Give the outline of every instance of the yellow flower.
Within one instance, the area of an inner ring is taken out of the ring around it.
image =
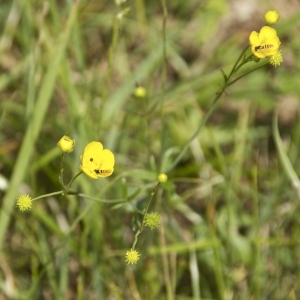
[[[135,88],[134,95],[138,98],[144,98],[146,95],[146,89],[144,87],[140,86],[139,86]]]
[[[131,250],[126,252],[125,258],[125,262],[128,264],[136,264],[139,259],[139,258],[141,254],[140,254],[135,250],[131,249]]]
[[[99,142],[94,141],[88,144],[85,148],[82,156],[80,157],[81,161],[80,169],[88,176],[93,179],[97,179],[100,177],[105,177],[109,176],[113,173],[114,169],[114,164],[115,162],[114,155],[111,151],[107,149],[103,149],[103,145]]]
[[[255,31],[252,32],[249,37],[249,41],[251,46],[252,53],[257,57],[259,58],[263,58],[273,56],[278,52],[278,49],[281,43],[277,35],[277,33],[275,29],[268,26],[263,26],[265,27],[262,27],[259,33]]]
[[[160,183],[165,183],[167,181],[168,177],[165,173],[161,173],[158,175],[158,179]]]
[[[274,24],[278,21],[279,17],[279,15],[276,10],[273,10],[269,11],[264,14],[264,18],[267,24]]]
[[[152,212],[147,214],[146,213],[145,220],[145,226],[147,226],[151,228],[151,230],[159,227],[161,220],[161,216],[156,212]]]
[[[25,195],[23,194],[21,195],[20,195],[18,199],[16,204],[20,210],[20,211],[24,212],[23,211],[31,210],[32,204],[32,200],[29,195]]]
[[[283,63],[282,53],[281,55],[281,50],[279,51],[274,55],[270,58],[270,64],[274,65],[275,67],[279,66],[282,61]]]
[[[59,140],[58,145],[59,149],[60,148],[62,152],[66,152],[68,153],[73,151],[73,148],[75,144],[75,140],[73,140],[69,137],[68,136],[64,136]]]

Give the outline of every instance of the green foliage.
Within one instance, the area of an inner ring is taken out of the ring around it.
[[[291,13],[287,4],[276,27],[280,37],[284,62],[278,68],[247,60],[251,55],[249,51],[234,65],[248,42],[249,33],[263,26],[263,11],[261,6],[254,8],[262,14],[260,18],[245,17],[225,1],[160,1],[128,0],[119,5],[114,1],[36,1],[17,0],[1,3],[0,18],[0,129],[0,298],[25,299],[294,299],[300,298],[299,235],[299,162],[300,126],[298,120],[300,91],[298,74],[300,64],[299,51],[299,13]],[[80,158],[86,145],[92,141],[99,141],[114,153],[116,162],[113,176],[92,180],[83,174],[73,182],[69,194],[63,197],[59,179],[61,168],[60,152],[57,143],[64,134],[76,140],[74,151],[64,156],[64,181],[69,182],[79,172]],[[28,194],[33,198],[48,195],[33,202],[32,211],[22,213],[15,208],[19,194]],[[143,226],[145,212],[159,213],[160,228],[152,230]],[[125,264],[125,254],[133,245],[141,256],[134,266]],[[144,86],[147,95],[139,98],[134,95],[135,86]],[[160,172],[167,173],[168,181],[157,185]]]

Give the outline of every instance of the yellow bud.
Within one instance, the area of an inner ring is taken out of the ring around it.
[[[139,86],[135,88],[134,95],[138,98],[144,98],[146,95],[146,89],[144,87],[140,86]]]
[[[69,137],[68,136],[64,136],[59,140],[58,145],[59,149],[60,148],[62,152],[66,152],[68,153],[73,151],[73,148],[75,144],[75,140],[73,140]]]
[[[160,183],[165,183],[167,181],[168,177],[165,173],[161,173],[158,175],[158,179]]]
[[[273,10],[266,12],[264,16],[265,20],[267,24],[275,24],[278,20],[279,19],[279,15],[276,10]]]

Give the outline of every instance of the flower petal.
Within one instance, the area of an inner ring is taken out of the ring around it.
[[[91,142],[86,146],[83,154],[81,157],[81,163],[80,168],[85,174],[94,179],[101,177],[105,177],[109,176],[113,173],[114,169],[114,162],[115,164],[114,154],[110,150],[106,149],[103,150],[103,145],[99,142]]]
[[[249,37],[249,41],[251,45],[255,45],[255,46],[259,44],[259,36],[258,32],[254,31],[252,31]]]
[[[268,26],[263,26],[260,31],[259,35],[259,39],[261,42],[265,42],[263,41],[269,39],[276,37],[277,35],[277,33],[275,29]]]

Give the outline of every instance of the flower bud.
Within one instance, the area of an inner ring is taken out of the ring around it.
[[[279,15],[276,10],[273,10],[269,11],[264,14],[264,18],[267,24],[274,24],[278,21],[279,17]]]
[[[68,153],[73,151],[73,148],[75,144],[75,140],[73,140],[69,137],[68,136],[64,136],[59,140],[58,145],[59,149],[60,148],[62,152],[66,152]]]
[[[158,179],[160,183],[165,183],[167,181],[168,177],[165,173],[161,173],[158,175]]]
[[[134,91],[134,95],[138,98],[144,98],[146,95],[146,89],[144,87],[140,86],[136,87]]]

